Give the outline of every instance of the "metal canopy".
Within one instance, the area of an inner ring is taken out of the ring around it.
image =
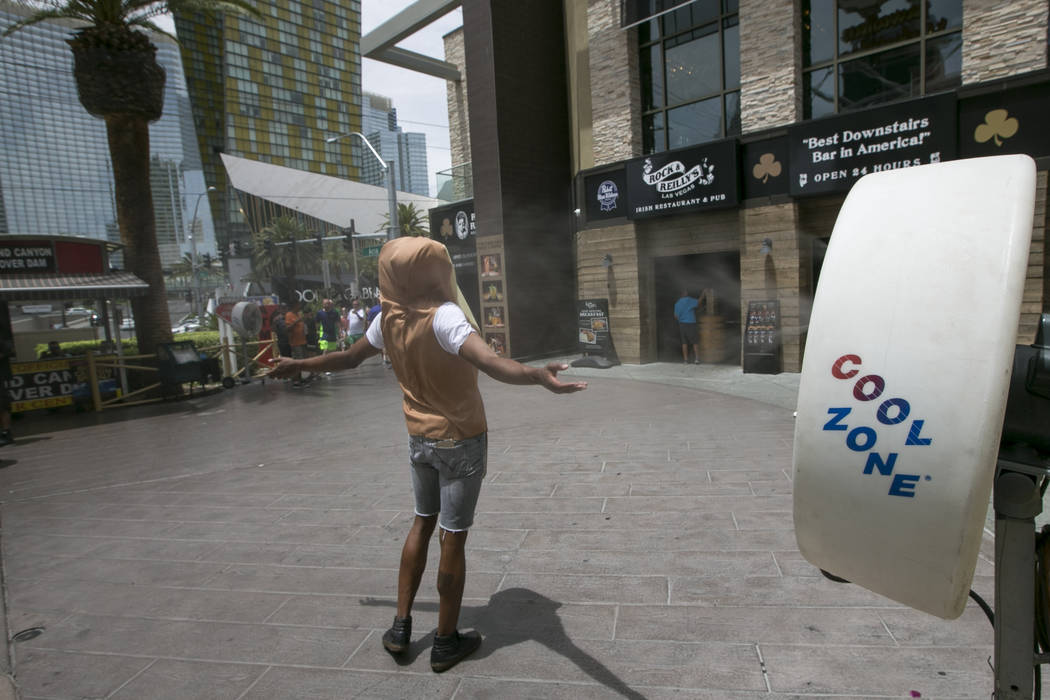
[[[0,276],[0,301],[85,298],[131,298],[145,295],[149,289],[149,285],[132,273],[123,271],[106,273],[17,275]]]
[[[360,49],[363,56],[420,73],[452,81],[459,81],[461,77],[459,70],[454,64],[411,51],[397,48],[396,43],[413,34],[461,5],[461,0],[418,0],[366,35],[362,36],[360,42]]]

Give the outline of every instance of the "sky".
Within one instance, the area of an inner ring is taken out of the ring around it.
[[[427,76],[369,59],[362,58],[362,90],[391,98],[393,106],[397,109],[398,122],[404,132],[426,133],[430,189],[432,197],[437,191],[434,173],[451,167],[446,96],[446,83],[443,79]],[[457,9],[399,43],[398,47],[440,59],[444,58],[443,36],[462,25],[462,10]],[[412,3],[415,0],[361,0],[362,36],[367,33]],[[160,17],[158,24],[174,34],[174,24],[170,17]]]
[[[428,169],[430,173],[431,195],[436,194],[434,173],[452,167],[449,145],[446,80],[420,74],[369,59],[362,58],[362,90],[390,97],[397,111],[399,124],[404,131],[426,133],[428,149]],[[445,57],[442,36],[462,25],[462,10],[457,9],[400,43],[398,47],[441,59]],[[362,34],[366,34],[410,4],[414,0],[362,0]]]

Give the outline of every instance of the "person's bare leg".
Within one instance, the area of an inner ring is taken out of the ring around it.
[[[694,350],[694,361],[699,364],[699,345],[694,344],[693,346]]]
[[[439,595],[439,616],[436,634],[440,636],[453,635],[456,631],[465,583],[465,543],[468,531],[449,532],[442,529],[439,535],[441,551],[437,581],[437,587]]]
[[[681,345],[682,349],[683,362],[688,362],[688,346],[685,342]]]
[[[425,517],[416,515],[402,549],[398,580],[397,616],[403,618],[409,617],[426,565],[429,544],[437,519],[437,515]]]

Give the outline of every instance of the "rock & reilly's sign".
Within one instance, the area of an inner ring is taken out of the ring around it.
[[[790,194],[794,196],[809,196],[847,191],[861,177],[866,174],[955,159],[956,152],[956,101],[954,95],[943,95],[801,124],[790,130]]]
[[[733,139],[699,147],[655,154],[627,162],[626,171],[628,202],[627,216],[631,219],[649,218],[685,212],[736,206],[739,200],[739,188],[737,164],[737,141]]]

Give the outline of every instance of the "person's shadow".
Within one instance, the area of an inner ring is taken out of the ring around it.
[[[484,642],[471,658],[484,658],[497,649],[529,640],[538,641],[551,650],[564,656],[599,683],[625,697],[634,700],[645,700],[645,696],[632,689],[596,659],[576,645],[566,633],[557,611],[561,604],[528,589],[512,588],[494,593],[485,606],[462,606],[460,617],[460,628],[476,628],[482,635]],[[411,644],[409,652],[394,659],[401,665],[409,665],[425,650],[433,645],[432,633]],[[361,605],[370,605],[396,607],[395,601],[368,598],[361,601]],[[414,608],[436,612],[438,608],[437,602],[417,602]]]

